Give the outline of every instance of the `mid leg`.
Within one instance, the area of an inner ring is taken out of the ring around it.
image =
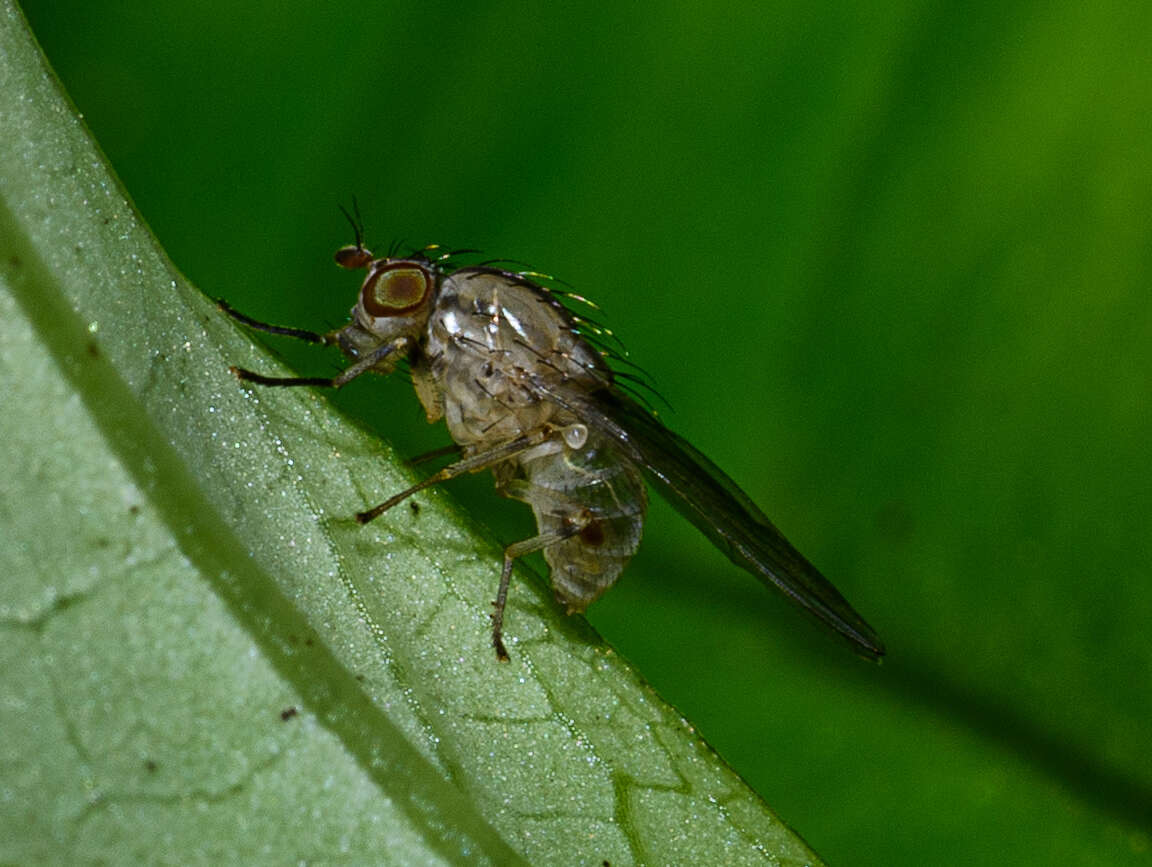
[[[542,443],[553,435],[552,428],[544,427],[447,465],[437,472],[407,489],[391,497],[378,505],[357,514],[355,519],[360,523],[367,523],[419,491],[461,475],[481,471]]]
[[[408,458],[406,462],[411,466],[415,466],[420,464],[437,460],[441,458],[453,456],[458,457],[462,452],[462,448],[457,444],[442,447]]]

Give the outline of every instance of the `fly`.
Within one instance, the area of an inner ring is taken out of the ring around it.
[[[445,420],[459,458],[413,486],[356,515],[358,523],[369,522],[421,490],[463,474],[491,469],[499,494],[527,503],[536,515],[537,535],[507,546],[492,616],[492,644],[500,661],[509,659],[501,633],[514,560],[540,550],[549,565],[554,594],[569,613],[582,612],[612,585],[639,545],[647,504],[646,479],[736,564],[773,586],[872,659],[885,654],[881,639],[831,584],[785,538],[752,501],[723,471],[624,392],[602,354],[580,332],[581,321],[562,304],[556,293],[523,274],[483,265],[451,269],[444,256],[433,260],[426,251],[408,256],[374,256],[364,245],[356,222],[356,242],[334,254],[338,266],[367,271],[347,326],[324,333],[267,324],[242,315],[220,300],[220,308],[248,328],[339,348],[352,363],[334,378],[270,377],[233,366],[232,371],[241,380],[262,386],[339,388],[367,372],[389,374],[402,358],[408,361],[416,391],[430,422]]]

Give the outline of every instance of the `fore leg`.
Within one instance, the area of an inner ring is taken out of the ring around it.
[[[217,305],[220,310],[247,327],[257,331],[289,337],[323,345],[333,345],[336,341],[338,332],[319,333],[306,330],[270,324],[253,319],[237,311],[222,299],[217,299]]]
[[[335,377],[270,377],[246,369],[233,366],[229,369],[241,380],[265,386],[280,387],[297,387],[306,386],[339,388],[396,354],[404,355],[410,349],[410,338],[402,338],[383,344],[371,351]],[[222,299],[217,299],[218,308],[243,325],[254,330],[301,340],[325,346],[337,345],[342,329],[322,333],[261,322],[238,312]]]
[[[400,338],[395,341],[381,345],[367,354],[333,378],[303,377],[269,377],[246,369],[233,366],[229,369],[238,379],[265,386],[282,387],[309,386],[339,388],[396,354],[402,355],[407,352],[410,344],[409,338]]]

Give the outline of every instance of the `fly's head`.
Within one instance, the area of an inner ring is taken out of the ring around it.
[[[424,330],[443,277],[442,272],[426,258],[406,258],[376,257],[359,243],[341,248],[334,257],[337,264],[350,270],[365,269],[367,273],[352,311],[353,323],[348,327],[358,333],[345,335],[349,342],[357,345],[390,343],[400,338],[407,338],[416,341]]]

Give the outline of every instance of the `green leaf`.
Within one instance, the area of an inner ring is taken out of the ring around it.
[[[0,31],[0,434],[9,457],[0,480],[2,596],[0,600],[0,860],[7,862],[266,862],[347,860],[404,863],[813,863],[814,855],[581,620],[564,618],[540,581],[518,577],[507,620],[512,663],[498,665],[488,644],[488,611],[498,571],[498,550],[439,492],[364,529],[350,515],[409,483],[412,478],[389,450],[308,390],[259,391],[241,387],[227,370],[230,363],[272,370],[276,364],[182,279],[157,246],[66,101],[12,3],[3,4]]]
[[[476,247],[557,274],[594,301],[672,406],[670,425],[727,471],[879,630],[891,652],[879,668],[851,658],[728,562],[656,498],[639,552],[616,587],[588,611],[588,621],[832,864],[1131,864],[1152,854],[1151,689],[1152,547],[1149,543],[1152,350],[1152,136],[1147,41],[1152,5],[1075,2],[821,4],[786,2],[622,4],[606,15],[597,0],[545,3],[332,0],[316,4],[210,1],[22,0],[37,38],[173,261],[201,287],[257,317],[315,329],[345,317],[357,280],[333,267],[330,252],[352,238],[335,205],[358,197],[376,250],[400,241]],[[373,377],[329,398],[411,455],[445,443],[443,427],[427,425],[406,381]],[[531,518],[478,475],[448,487],[507,543],[528,534]],[[269,340],[303,374],[336,369],[312,347]]]

